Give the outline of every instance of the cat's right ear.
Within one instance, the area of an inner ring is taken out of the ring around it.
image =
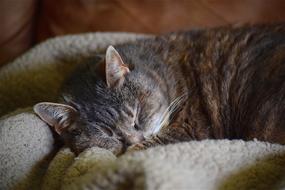
[[[33,109],[36,114],[44,121],[49,125],[59,134],[60,134],[74,122],[78,114],[77,110],[71,106],[63,104],[54,103],[46,102],[42,102],[35,105],[34,105]]]
[[[105,63],[105,67],[106,79],[107,86],[112,88],[121,86],[125,79],[125,75],[130,72],[129,67],[125,64],[124,63],[120,55],[117,51],[113,46],[109,46],[106,51]]]

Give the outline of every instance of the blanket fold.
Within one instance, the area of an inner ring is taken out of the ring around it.
[[[67,190],[74,189],[106,189],[110,190],[123,189],[147,190],[184,189],[193,189],[198,190],[213,189],[231,189],[235,190],[246,189],[260,189],[285,188],[284,184],[285,176],[285,147],[257,141],[245,142],[241,140],[230,141],[228,140],[205,140],[200,142],[196,141],[152,148],[145,151],[137,152],[126,154],[116,159],[114,155],[106,150],[98,148],[92,148],[85,151],[76,158],[62,174],[61,181],[57,187],[53,186],[52,187],[46,186],[45,189],[62,189]],[[51,178],[58,173],[58,168],[50,167],[46,177]],[[65,164],[65,159],[54,159],[50,165],[56,164],[58,165]],[[65,154],[65,150],[57,154]]]

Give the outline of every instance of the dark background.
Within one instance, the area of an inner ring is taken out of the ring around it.
[[[201,27],[210,27],[227,24],[259,23],[276,22],[285,21],[285,0],[0,0],[0,66],[11,60],[36,44],[48,38],[60,35],[102,31],[122,31],[144,33],[152,33],[157,34],[171,31]]]

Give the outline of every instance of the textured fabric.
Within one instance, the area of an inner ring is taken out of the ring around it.
[[[19,189],[37,189],[41,183],[41,179],[47,167],[50,156],[52,156],[54,140],[51,132],[47,125],[32,113],[31,110],[20,110],[15,113],[0,119],[0,189],[3,190],[12,188]]]
[[[239,140],[235,141],[223,140],[206,140],[198,142],[191,142],[152,148],[144,151],[124,155],[116,159],[109,151],[97,148],[87,150],[81,154],[66,168],[65,172],[60,171],[63,175],[59,178],[56,166],[48,168],[49,174],[45,176],[45,180],[49,180],[49,184],[44,183],[44,189],[62,189],[66,190],[79,189],[106,189],[110,190],[123,189],[171,190],[175,189],[182,190],[192,189],[199,190],[236,190],[259,189],[281,189],[285,188],[285,147],[257,141],[247,142]],[[50,166],[65,164],[66,157],[65,159],[55,159]],[[55,181],[58,186],[49,186],[52,182],[51,178]],[[62,155],[66,155],[66,150],[62,150],[57,156]],[[69,155],[71,159],[74,155]],[[55,178],[53,174],[57,175]]]

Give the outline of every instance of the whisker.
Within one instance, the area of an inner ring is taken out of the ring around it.
[[[163,114],[161,118],[161,120],[159,126],[154,128],[152,134],[155,134],[160,131],[162,127],[166,126],[170,123],[173,118],[174,117],[170,117],[180,108],[181,108],[182,103],[185,102],[186,99],[187,101],[188,93],[185,93],[180,96],[174,99],[166,109]]]

